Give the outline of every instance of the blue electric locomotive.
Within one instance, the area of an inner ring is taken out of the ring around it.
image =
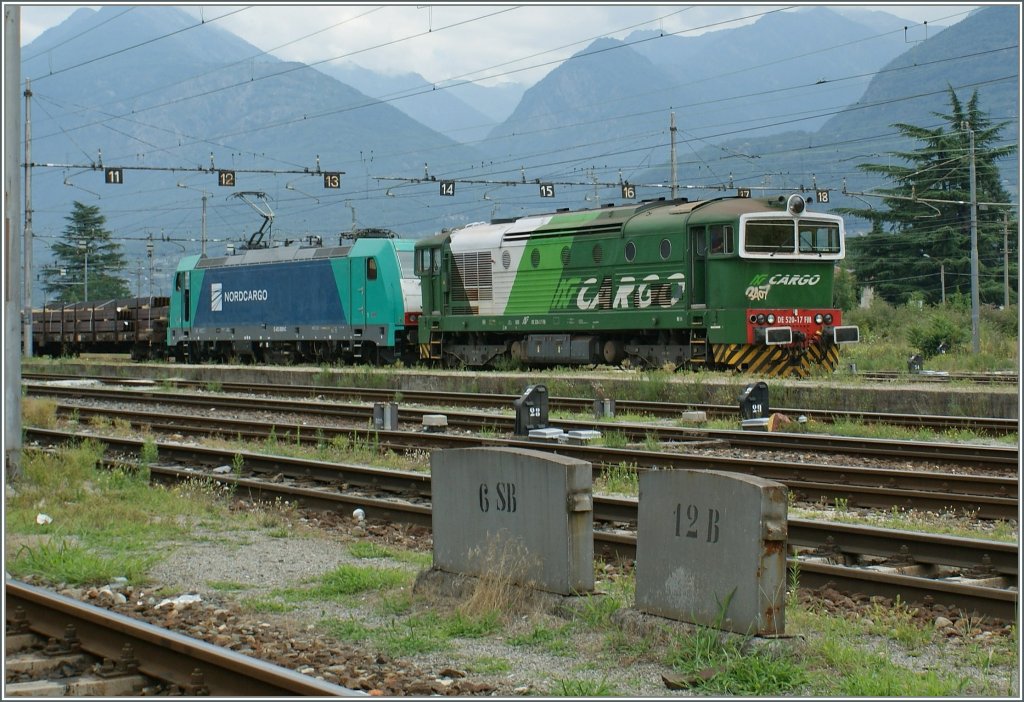
[[[400,360],[411,362],[417,358],[417,322],[421,311],[420,286],[413,267],[414,241],[380,236],[358,238],[348,244],[330,247],[302,245],[244,250],[236,254],[216,257],[189,256],[179,261],[170,298],[167,340],[169,354],[180,362],[227,361],[285,363],[309,362],[390,363]]]

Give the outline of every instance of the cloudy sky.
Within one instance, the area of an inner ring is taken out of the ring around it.
[[[964,18],[975,5],[924,4],[796,3],[785,5],[751,4],[670,4],[648,5],[595,3],[530,3],[518,5],[479,4],[433,5],[409,3],[366,5],[347,3],[296,4],[208,5],[182,3],[177,5],[205,21],[213,21],[259,48],[283,59],[312,63],[331,58],[389,74],[415,72],[437,82],[456,78],[478,80],[485,84],[504,81],[532,84],[552,69],[555,64],[587,46],[593,39],[603,36],[622,38],[633,30],[650,29],[689,36],[750,23],[767,13],[804,5],[824,5],[840,11],[883,10],[912,22],[949,25]],[[21,42],[26,44],[82,6],[40,3],[21,7]]]

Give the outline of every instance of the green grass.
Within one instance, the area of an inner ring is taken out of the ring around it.
[[[612,429],[608,429],[602,432],[602,442],[605,447],[610,448],[624,448],[628,446],[629,442],[627,435],[624,432]]]
[[[207,586],[216,591],[225,592],[243,591],[249,589],[249,586],[242,583],[231,581],[207,581]]]
[[[387,623],[377,627],[369,626],[354,618],[345,619],[329,618],[321,620],[318,626],[324,633],[344,642],[371,644],[392,657],[407,657],[419,654],[449,650],[454,638],[478,638],[494,634],[499,630],[500,624],[497,614],[474,617],[457,612],[444,616],[431,612],[412,613],[404,619],[391,618]],[[492,667],[496,667],[498,663],[491,663]]]
[[[566,657],[576,655],[571,640],[572,627],[571,623],[555,628],[542,625],[535,626],[527,633],[509,637],[506,642],[512,646],[519,646],[539,649],[554,655]]]
[[[808,680],[808,675],[800,659],[791,653],[776,653],[764,648],[743,652],[743,637],[725,635],[709,627],[698,627],[695,634],[675,636],[663,660],[676,674],[688,678],[694,690],[705,693],[741,696],[772,696],[797,693]]]
[[[864,515],[851,511],[789,505],[789,517],[854,524],[865,524],[882,528],[950,535],[967,538],[976,538],[1013,543],[1019,538],[1017,525],[1013,521],[993,520],[978,521],[972,513],[958,512],[938,512],[910,510],[894,506],[887,511],[873,510]]]
[[[407,572],[395,569],[365,568],[348,565],[342,565],[318,577],[311,587],[292,587],[276,589],[270,594],[289,602],[318,601],[333,600],[356,594],[397,588],[411,585],[413,576]]]
[[[193,526],[207,520],[215,521],[227,511],[215,488],[197,481],[167,488],[148,485],[148,471],[129,466],[111,470],[96,468],[105,448],[93,440],[62,447],[54,453],[27,449],[22,454],[23,475],[16,490],[6,496],[6,538],[17,543],[21,535],[30,540],[7,565],[14,575],[37,573],[58,582],[89,583],[107,581],[114,576],[124,576],[137,583],[160,555],[159,543],[191,536]],[[53,519],[50,523],[38,525],[35,518],[42,512]]]
[[[109,583],[116,577],[125,577],[132,585],[144,583],[146,573],[155,561],[155,557],[123,553],[103,554],[91,549],[62,540],[38,543],[34,546],[20,546],[12,559],[7,561],[6,568],[12,575],[19,577],[30,574],[39,575],[52,582],[84,585]]]
[[[638,467],[635,463],[631,464],[622,462],[616,465],[604,465],[594,483],[594,491],[599,492],[621,494],[634,496],[638,494]]]
[[[394,558],[394,552],[387,547],[367,541],[361,541],[349,545],[348,548],[350,554],[354,557],[363,559],[382,558]]]
[[[572,679],[558,680],[552,687],[547,690],[546,694],[553,697],[596,697],[620,696],[624,694],[613,686],[609,684],[605,678],[598,680]]]
[[[507,673],[513,669],[512,664],[508,659],[488,656],[474,658],[467,662],[465,666],[468,672],[483,675],[491,675]]]

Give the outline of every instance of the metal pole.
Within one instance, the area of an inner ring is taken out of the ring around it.
[[[971,263],[972,349],[975,354],[980,353],[980,331],[979,268],[977,218],[976,185],[975,153],[974,132],[969,123],[965,123],[964,127],[968,130],[970,149],[970,191],[971,213]]]
[[[204,190],[202,200],[201,232],[201,256],[206,256],[206,217],[207,195]]]
[[[941,294],[941,302],[944,307],[946,303],[945,283],[944,266],[944,262],[940,262],[940,272]]]
[[[4,4],[3,59],[3,161],[4,198],[3,286],[4,303],[3,328],[4,362],[3,366],[4,418],[3,444],[4,448],[4,486],[21,477],[22,437],[21,366],[22,346],[20,317],[22,282],[22,233],[17,228],[22,225],[21,213],[18,209],[21,205],[21,179],[18,166],[20,118],[20,6]]]
[[[1008,308],[1010,304],[1009,269],[1008,240],[1008,211],[1004,210],[1004,231],[1003,252],[1004,274],[1004,309]]]
[[[671,198],[675,199],[677,195],[677,168],[676,145],[676,134],[675,115],[673,111],[670,115],[670,151],[671,173]]]
[[[24,183],[25,191],[24,197],[25,219],[23,259],[24,294],[23,340],[24,354],[27,358],[31,358],[33,354],[32,313],[32,254],[33,250],[32,239],[31,180],[31,123],[30,110],[32,93],[30,87],[30,81],[26,78],[25,99],[25,177]]]

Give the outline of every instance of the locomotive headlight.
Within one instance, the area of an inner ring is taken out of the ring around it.
[[[767,317],[767,323],[770,324],[774,324],[775,320],[775,315],[773,314],[768,314]]]
[[[816,313],[814,320],[816,324],[821,324],[823,321],[823,315],[819,313],[817,315]]]
[[[760,324],[764,324],[766,321],[766,316],[763,314],[758,314],[757,317],[757,323]]]
[[[831,314],[827,314],[824,316],[824,320],[826,324],[831,324],[833,321],[833,317]]]
[[[790,196],[787,202],[787,207],[790,213],[797,215],[803,212],[805,208],[805,203],[801,195],[795,194]]]

